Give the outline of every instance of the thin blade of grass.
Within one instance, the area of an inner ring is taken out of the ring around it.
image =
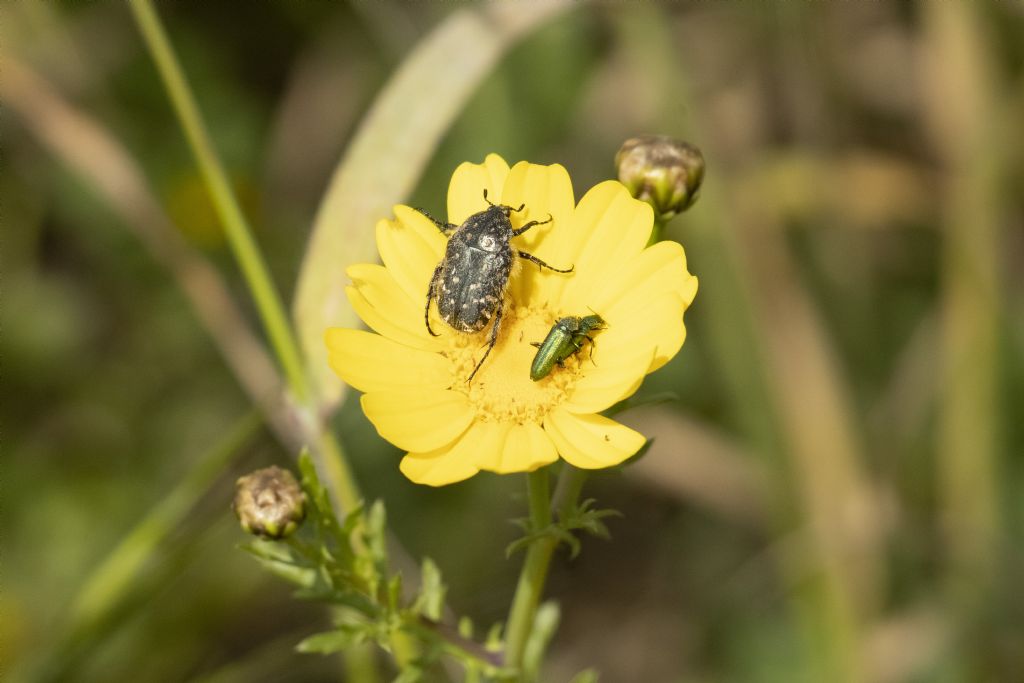
[[[932,139],[944,166],[944,177],[941,330],[943,349],[938,450],[943,521],[948,550],[949,590],[957,608],[969,611],[980,606],[989,594],[998,552],[999,519],[998,462],[999,407],[997,397],[1000,372],[998,347],[1000,295],[1001,226],[1004,201],[1001,189],[1007,132],[991,122],[998,121],[997,74],[989,58],[991,37],[986,34],[983,17],[972,4],[940,3],[927,6],[924,15],[926,58],[923,62],[927,98],[925,109]]]
[[[183,519],[217,479],[250,438],[256,433],[261,423],[259,413],[252,412],[238,420],[233,427],[197,461],[193,468],[121,541],[87,579],[71,605],[72,632],[102,621],[103,615],[112,610],[132,585],[132,579],[173,530],[179,527]]]
[[[817,310],[800,280],[779,226],[765,206],[775,204],[775,197],[741,195],[733,179],[709,166],[700,203],[678,222],[686,225],[685,245],[702,284],[696,307],[705,318],[739,416],[756,449],[771,458],[778,474],[772,503],[780,526],[796,523],[804,529],[794,557],[785,557],[782,570],[791,576],[813,574],[794,603],[804,636],[807,659],[819,678],[837,681],[859,681],[862,628],[876,610],[882,573],[879,520],[874,508],[874,492],[864,470],[865,461],[844,376]],[[688,73],[684,69],[664,70],[664,65],[680,63],[666,30],[664,15],[650,8],[630,12],[625,30],[634,59],[643,73],[659,75],[666,131],[697,141],[709,159],[728,157],[715,148],[715,138],[701,136],[697,130],[705,114],[687,92]],[[682,129],[679,112],[693,112],[694,124]],[[715,121],[721,136],[729,136],[726,121]],[[758,158],[758,149],[747,149],[743,157]]]
[[[220,354],[254,404],[262,406],[283,441],[291,443],[289,420],[280,407],[281,380],[267,352],[239,308],[220,274],[204,256],[188,245],[160,205],[140,166],[127,149],[99,121],[75,107],[29,66],[13,55],[6,55],[3,78],[0,82],[0,100],[17,115],[30,133],[57,159],[109,206],[156,260],[171,273],[190,304],[197,318],[211,336]]]
[[[350,263],[376,260],[373,228],[377,220],[389,216],[393,205],[403,200],[414,188],[431,155],[472,94],[506,51],[523,35],[576,4],[558,0],[547,0],[524,3],[499,3],[467,7],[454,12],[413,50],[375,101],[333,175],[314,222],[313,229],[299,277],[293,309],[301,344],[322,402],[329,411],[343,397],[343,386],[327,366],[323,335],[329,326],[357,327],[360,323],[345,298],[345,266]]]

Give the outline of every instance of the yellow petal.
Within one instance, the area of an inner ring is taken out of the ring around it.
[[[461,163],[454,172],[449,186],[447,203],[448,221],[457,225],[462,223],[471,215],[485,209],[487,204],[483,197],[483,189],[488,189],[488,199],[494,203],[502,203],[502,190],[510,169],[506,161],[496,154],[489,154],[482,164]]]
[[[602,281],[645,248],[653,228],[653,211],[649,205],[633,198],[622,184],[615,181],[607,181],[597,185],[585,194],[575,211],[571,228],[566,237],[566,243],[560,247],[559,262],[569,261],[575,268],[571,282],[574,289],[585,292],[597,288]],[[556,286],[554,290],[561,293],[568,285]]]
[[[413,233],[431,249],[432,260],[439,260],[443,254],[447,241],[447,237],[439,227],[429,218],[419,210],[405,205],[393,205],[393,211],[396,218],[402,225]]]
[[[552,255],[557,255],[557,243],[561,233],[570,229],[570,224],[574,210],[574,197],[571,181],[565,168],[557,164],[548,166],[519,162],[510,171],[503,191],[503,203],[517,208],[524,204],[524,211],[512,213],[513,228],[518,228],[530,221],[545,221],[550,217],[552,222],[535,226],[515,239],[512,245],[515,250],[528,252],[558,269],[570,267],[551,260]],[[543,299],[541,284],[547,280],[540,277],[540,270],[537,265],[522,260],[518,275],[511,281],[511,292],[514,300],[521,305],[529,305],[541,303]],[[568,277],[554,273],[555,277]]]
[[[480,468],[499,473],[528,472],[556,461],[559,456],[552,441],[540,426],[535,423],[528,423],[521,425],[512,425],[504,441],[504,447],[498,457],[491,461],[483,461]]]
[[[348,299],[358,317],[371,329],[383,336],[410,347],[422,349],[441,348],[434,340],[426,338],[410,331],[405,321],[394,315],[394,311],[380,310],[373,307],[366,298],[353,286],[348,286],[345,290]]]
[[[595,469],[613,466],[631,457],[643,446],[645,439],[641,434],[608,418],[595,414],[575,415],[561,408],[550,411],[545,420],[543,427],[554,443],[561,457],[574,466],[584,469]]]
[[[420,389],[421,390],[384,391],[364,394],[361,399],[363,411],[382,437],[400,448],[415,452],[425,452],[444,447],[456,439],[473,421],[475,414],[465,394],[453,391]]]
[[[346,288],[346,293],[357,314],[366,324],[379,333],[396,341],[416,348],[438,349],[441,343],[427,332],[423,317],[426,300],[425,292],[420,301],[413,300],[386,268],[373,264],[354,264],[345,271],[353,281],[353,286]]]
[[[396,281],[412,300],[425,299],[428,285],[434,269],[442,257],[446,241],[444,235],[422,214],[403,206],[396,206],[395,211],[399,219],[395,221],[380,220],[376,227],[376,241],[382,261]]]
[[[671,241],[663,241],[645,249],[640,254],[628,259],[624,259],[606,272],[595,283],[592,278],[576,277],[566,287],[561,304],[564,310],[582,313],[591,310],[601,313],[614,305],[625,296],[634,296],[637,300],[652,299],[662,293],[676,292],[688,306],[696,290],[696,279],[687,272],[685,254],[681,245]]]
[[[648,372],[652,372],[666,363],[678,352],[685,340],[685,327],[683,323],[683,312],[686,306],[677,294],[668,291],[651,299],[629,296],[620,299],[613,307],[603,312],[608,327],[596,339],[594,358],[598,366],[615,363],[618,359],[654,349],[653,357]]]
[[[511,213],[511,221],[516,230],[529,221],[545,221],[550,217],[553,221],[531,228],[516,239],[515,243],[519,248],[533,253],[547,236],[555,235],[559,228],[567,231],[574,211],[575,202],[571,180],[565,168],[559,164],[539,165],[522,161],[512,167],[505,182],[501,203],[517,208],[524,204],[523,210]]]
[[[369,392],[426,388],[445,389],[451,385],[452,380],[450,363],[439,354],[411,348],[379,335],[359,330],[332,328],[325,333],[329,364],[340,378],[361,392]]]
[[[464,480],[476,474],[479,470],[477,462],[480,444],[484,436],[491,428],[490,423],[474,422],[464,434],[455,442],[433,451],[420,453],[409,452],[401,461],[400,469],[410,480],[416,483],[433,486],[441,486]]]
[[[505,445],[505,441],[511,427],[510,423],[488,421],[490,422],[478,422],[474,425],[473,436],[474,462],[481,469],[494,471],[494,463],[500,462]]]
[[[636,392],[650,368],[655,351],[652,346],[647,346],[637,352],[627,355],[623,354],[612,359],[610,354],[605,354],[606,361],[599,365],[591,365],[590,360],[583,361],[589,365],[584,370],[585,374],[573,387],[569,399],[563,406],[572,413],[595,413],[606,409]]]

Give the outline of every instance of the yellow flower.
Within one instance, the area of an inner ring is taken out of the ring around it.
[[[448,193],[448,221],[458,224],[486,207],[484,188],[492,201],[526,209],[510,215],[514,228],[530,220],[554,219],[514,239],[513,246],[560,268],[575,267],[569,275],[542,270],[526,262],[514,270],[507,289],[505,315],[496,345],[470,384],[466,380],[485,350],[489,326],[476,335],[459,332],[443,323],[431,305],[433,337],[426,330],[423,315],[429,281],[444,252],[446,237],[420,212],[405,206],[395,206],[395,220],[381,220],[376,227],[376,240],[384,265],[359,264],[349,267],[348,297],[359,317],[377,333],[333,327],[326,334],[330,365],[344,381],[364,393],[361,406],[382,437],[406,451],[400,470],[414,482],[437,486],[464,480],[482,470],[500,473],[531,471],[562,458],[578,468],[595,469],[616,465],[636,453],[646,440],[641,434],[597,413],[636,392],[645,375],[659,368],[677,353],[686,338],[682,315],[696,293],[698,279],[687,272],[684,251],[678,243],[664,241],[648,247],[654,218],[650,206],[633,198],[619,181],[606,181],[594,187],[576,205],[569,175],[561,165],[542,166],[521,162],[512,167],[493,153],[481,165],[462,163],[453,174]],[[592,353],[577,353],[541,381],[532,381],[529,374],[535,348],[559,317],[588,315],[596,311],[608,325],[597,337]]]

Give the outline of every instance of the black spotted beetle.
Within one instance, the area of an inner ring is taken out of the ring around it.
[[[440,222],[421,210],[444,233],[450,236],[443,259],[434,270],[428,289],[424,316],[427,329],[431,335],[438,336],[431,328],[429,317],[431,300],[436,299],[441,318],[455,330],[466,333],[480,332],[493,320],[486,351],[466,381],[471,381],[496,343],[500,329],[507,287],[516,255],[558,273],[570,273],[573,268],[561,269],[551,266],[531,254],[512,248],[510,240],[537,225],[550,223],[551,217],[544,221],[531,221],[514,230],[510,218],[511,213],[521,211],[526,204],[517,207],[489,202],[485,188],[483,197],[490,207],[469,217],[460,225]]]
[[[592,357],[594,341],[590,334],[604,329],[605,322],[598,314],[581,317],[570,316],[561,318],[551,327],[543,343],[532,342],[538,349],[531,366],[530,376],[533,381],[537,381],[547,376],[556,365],[561,366],[568,357],[581,350],[584,340],[590,341]]]

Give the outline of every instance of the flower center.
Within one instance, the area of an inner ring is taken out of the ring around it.
[[[494,347],[469,384],[467,379],[486,351],[490,327],[473,335],[447,334],[450,346],[443,354],[452,361],[453,390],[466,393],[481,420],[523,424],[528,422],[541,423],[549,410],[564,402],[582,371],[577,355],[568,358],[562,367],[556,366],[548,376],[538,381],[530,380],[530,369],[537,350],[531,343],[543,341],[557,318],[554,312],[545,307],[529,308],[521,306],[508,306],[505,310],[499,335]]]

